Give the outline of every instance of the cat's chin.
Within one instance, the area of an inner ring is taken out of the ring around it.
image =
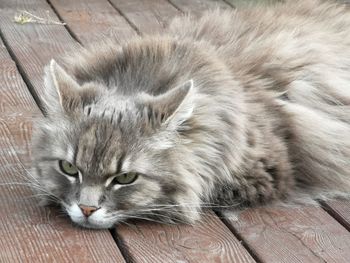
[[[92,229],[107,229],[112,228],[115,224],[116,223],[115,221],[107,220],[97,220],[91,217],[92,218],[80,218],[78,219],[70,217],[73,222],[81,227]]]
[[[109,229],[113,227],[114,225],[114,223],[108,224],[97,224],[91,223],[87,220],[83,222],[76,222],[72,221],[80,227],[91,229],[97,229],[95,230],[102,229]]]

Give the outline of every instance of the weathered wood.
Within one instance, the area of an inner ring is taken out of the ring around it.
[[[122,13],[125,18],[137,28],[140,32],[145,33],[157,33],[162,31],[165,27],[171,18],[172,18],[176,15],[180,14],[180,11],[175,8],[175,7],[165,0],[130,0],[126,1],[122,0],[110,0],[111,3]]]
[[[12,148],[20,158],[20,160],[27,160],[28,156],[30,139],[30,134],[24,132],[30,130],[27,125],[33,117],[35,117],[40,113],[36,104],[28,90],[16,67],[15,63],[8,52],[3,42],[0,37],[0,116],[0,121],[5,125],[19,121],[20,131],[23,132],[18,132],[15,130],[11,130],[11,134],[17,143],[18,139],[22,144],[13,143]]]
[[[18,0],[2,0],[0,4],[0,27],[3,36],[18,61],[18,65],[23,69],[23,73],[30,79],[30,83],[34,88],[35,92],[40,96],[44,87],[42,78],[44,66],[49,62],[51,58],[58,58],[67,51],[72,50],[78,47],[77,43],[70,35],[67,31],[64,26],[60,25],[28,24],[21,25],[13,22],[17,10],[25,10],[40,17],[46,17],[48,11],[49,11],[51,19],[59,21],[50,7],[45,0],[28,0],[24,1]]]
[[[25,183],[24,176],[30,174],[24,166],[29,164],[29,160],[31,125],[32,116],[40,113],[15,66],[4,46],[1,42],[0,55],[1,106],[0,123],[0,208],[0,245],[1,249],[0,262],[124,262],[123,258],[109,231],[94,231],[73,227],[68,219],[56,209],[40,208]],[[63,50],[56,38],[68,33],[57,33],[57,28],[64,32],[67,30],[63,27],[44,25],[16,25],[12,22],[14,13],[18,9],[35,9],[42,14],[49,8],[44,1],[40,2],[28,1],[22,6],[12,1],[2,1],[0,13],[0,27],[13,53],[23,59],[19,61],[20,66],[25,69],[29,80],[37,89],[41,84],[42,65],[46,63],[45,59],[54,55],[57,50]],[[41,32],[46,32],[46,39],[41,36]],[[75,42],[71,39],[70,45],[74,46]]]
[[[171,3],[177,8],[183,12],[188,13],[200,14],[208,10],[213,10],[218,8],[223,9],[230,9],[231,7],[230,5],[225,2],[221,0],[169,0],[170,4]]]
[[[69,0],[50,0],[51,3],[59,15],[67,24],[70,29],[79,40],[80,42],[89,43],[101,40],[106,37],[116,39],[116,40],[129,38],[134,35],[136,35],[136,32],[125,19],[125,18],[118,13],[111,5],[108,1],[84,0],[73,1]]]
[[[335,218],[345,227],[350,231],[350,200],[336,200],[334,201],[329,201],[325,202],[322,204],[325,209]]]
[[[350,254],[350,233],[338,223],[328,214],[323,210],[317,207],[310,206],[298,208],[294,207],[282,208],[275,207],[267,208],[249,209],[241,213],[238,220],[227,219],[228,225],[241,236],[243,240],[254,252],[259,259],[263,262],[271,263],[294,262],[345,262],[349,262]]]
[[[19,76],[15,63],[10,57],[4,44],[0,39],[0,84],[0,118],[12,118],[23,115],[30,116],[33,112],[36,106],[34,101],[31,95],[27,92],[25,83],[23,81]]]
[[[218,218],[214,213],[209,212],[204,216],[203,221],[192,226],[188,225],[162,225],[153,223],[141,222],[137,222],[130,226],[119,226],[116,231],[120,238],[120,242],[129,252],[132,262],[160,262],[158,263],[167,262],[226,262],[255,262],[251,256],[246,251],[241,244],[235,237]]]

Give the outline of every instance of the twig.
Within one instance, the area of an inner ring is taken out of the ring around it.
[[[52,19],[49,14],[49,11],[46,11],[46,18],[42,18],[31,13],[27,11],[23,10],[24,11],[20,11],[20,13],[15,14],[14,18],[14,22],[18,23],[19,24],[25,24],[30,23],[45,24],[64,25],[67,23],[59,22],[58,22]]]

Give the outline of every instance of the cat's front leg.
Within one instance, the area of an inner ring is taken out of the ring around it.
[[[274,201],[281,200],[288,196],[289,192],[294,188],[294,182],[292,170],[286,158],[281,158],[281,160],[269,160],[261,159],[257,160],[251,169],[244,175],[237,178],[240,185],[237,187],[238,191],[237,194],[243,206],[252,206],[268,204]]]
[[[234,184],[218,186],[216,190],[215,201],[216,203],[221,205],[217,206],[226,210],[238,210],[243,208],[269,204],[275,201],[283,200],[294,187],[294,181],[291,168],[283,162],[278,164],[278,162],[273,165],[264,161],[264,159],[261,159],[254,161],[253,165],[244,174],[236,175]]]

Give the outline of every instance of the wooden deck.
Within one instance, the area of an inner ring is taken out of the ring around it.
[[[186,0],[22,0],[0,0],[0,212],[0,262],[161,262],[308,262],[350,262],[350,202],[340,201],[325,203],[320,207],[286,208],[264,208],[247,210],[241,214],[238,221],[231,220],[208,211],[203,221],[194,226],[171,226],[139,221],[129,226],[121,225],[110,231],[97,231],[82,229],[73,226],[67,218],[54,208],[40,208],[27,186],[12,184],[21,181],[21,176],[30,165],[30,140],[33,117],[42,114],[39,108],[41,95],[43,90],[43,68],[51,58],[57,58],[62,53],[81,45],[85,45],[104,36],[115,36],[128,39],[131,35],[160,32],[171,18],[185,12],[200,12],[218,6],[222,8],[234,8],[235,3],[243,1]],[[25,10],[40,17],[45,17],[48,10],[52,19],[64,21],[67,25],[21,24],[13,23],[14,15],[19,10]]]

